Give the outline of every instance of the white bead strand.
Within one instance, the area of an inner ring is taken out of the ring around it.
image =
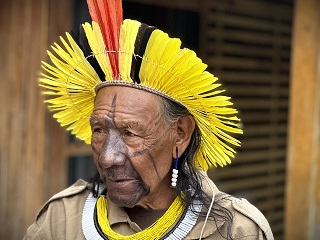
[[[178,169],[173,169],[172,172],[171,186],[175,188],[177,184],[178,173]]]

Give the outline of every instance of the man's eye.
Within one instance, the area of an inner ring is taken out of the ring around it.
[[[104,132],[102,128],[97,127],[93,129],[93,132],[100,133]]]
[[[127,130],[124,132],[125,136],[128,136],[131,137],[136,135],[130,131]]]

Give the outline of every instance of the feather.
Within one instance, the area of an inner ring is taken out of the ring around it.
[[[133,80],[130,75],[132,66],[132,56],[134,52],[134,48],[137,35],[141,23],[137,21],[132,21],[124,20],[123,23],[120,33],[120,37],[119,44],[120,42],[119,55],[119,64],[121,76],[121,79],[127,79],[133,81]]]
[[[84,30],[83,26],[81,25],[79,29],[79,44],[84,54],[88,61],[95,70],[102,82],[105,78],[105,75],[103,71],[100,66],[95,57],[92,56],[92,51],[89,44],[87,37]]]
[[[119,41],[120,29],[122,22],[123,15],[122,14],[122,0],[87,0],[89,10],[92,20],[98,24],[101,30],[103,38],[106,48],[111,66],[114,79],[118,79],[120,75],[119,68]]]
[[[112,74],[113,76],[113,71],[112,69],[111,62],[109,62],[110,58],[108,58],[108,56],[105,52],[105,46],[102,35],[101,30],[95,21],[94,23],[93,21],[92,26],[88,23],[83,24],[83,27],[87,37],[89,44],[96,59],[99,64],[105,75],[105,79],[109,80],[113,79]]]

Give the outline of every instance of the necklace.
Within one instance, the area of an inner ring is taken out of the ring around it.
[[[124,240],[133,239],[137,240],[154,239],[159,239],[175,222],[182,214],[185,208],[183,203],[180,197],[176,197],[174,201],[162,217],[160,217],[157,221],[147,228],[142,231],[136,233],[132,235],[126,236],[117,233],[111,229],[109,222],[107,212],[108,208],[107,199],[102,196],[98,198],[96,207],[98,223],[103,233],[111,240],[120,240],[120,239]]]
[[[199,201],[194,201],[184,212],[184,205],[179,197],[176,198],[164,215],[148,228],[130,236],[126,236],[116,233],[111,229],[107,215],[107,201],[102,195],[97,199],[90,193],[84,205],[82,219],[82,227],[85,238],[89,240],[118,239],[155,239],[172,240],[183,239],[193,228],[198,218],[202,205]],[[174,223],[176,220],[177,222],[173,229],[164,236],[162,236]],[[95,224],[95,209],[97,213],[96,223],[100,229],[98,230]],[[160,233],[156,231],[162,231]]]

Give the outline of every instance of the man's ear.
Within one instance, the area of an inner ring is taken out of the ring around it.
[[[178,121],[177,122],[177,133],[176,146],[178,149],[178,157],[180,157],[184,152],[188,146],[190,142],[192,134],[193,134],[195,127],[195,121],[192,115],[185,115],[187,116],[180,117]],[[174,148],[173,151],[173,158],[177,157],[176,156],[176,148]]]

